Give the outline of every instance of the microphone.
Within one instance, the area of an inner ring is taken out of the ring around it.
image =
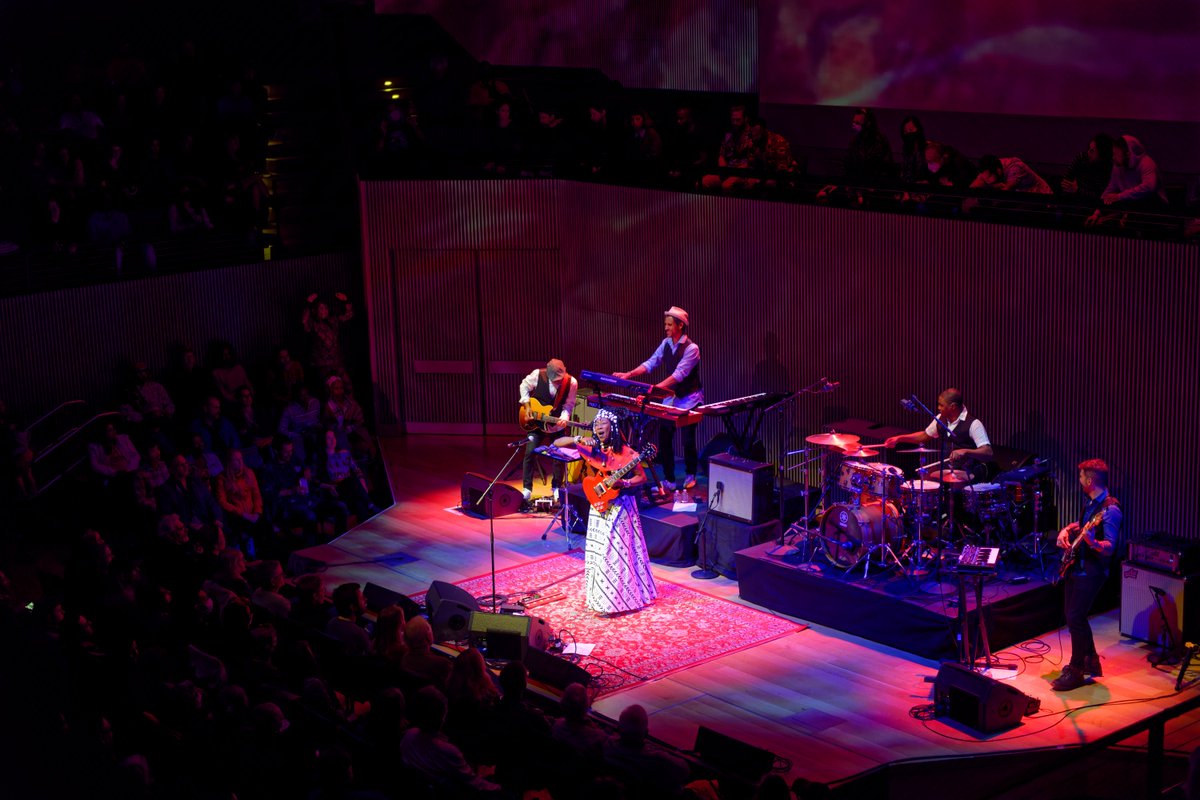
[[[524,447],[529,441],[528,437],[505,445],[509,448],[513,448]]]
[[[917,411],[916,405],[911,399],[907,398],[901,398],[899,402],[904,409],[913,412]]]
[[[840,387],[841,383],[840,381],[829,381],[827,379],[821,389],[822,392],[829,392],[834,391]]]
[[[796,450],[789,451],[784,454],[786,457],[800,454],[804,454],[810,452],[810,448],[804,448]]]

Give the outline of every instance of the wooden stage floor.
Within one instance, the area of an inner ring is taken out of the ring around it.
[[[909,710],[931,702],[936,663],[819,625],[601,698],[594,710],[614,720],[627,704],[640,703],[651,713],[651,734],[682,749],[689,749],[701,724],[789,759],[791,776],[832,783],[896,761],[996,754],[1087,744],[1196,696],[1196,682],[1174,695],[1175,672],[1157,671],[1148,665],[1146,644],[1119,635],[1117,610],[1092,619],[1105,675],[1094,684],[1063,695],[1048,688],[1070,643],[1065,629],[1046,631],[1038,646],[1005,650],[1006,660],[1023,660],[1020,671],[996,676],[1041,701],[1041,711],[1007,732],[985,736],[948,721],[915,719]],[[392,508],[330,543],[300,553],[321,562],[327,584],[369,581],[409,595],[424,591],[434,579],[455,582],[489,571],[489,522],[446,511],[459,503],[460,480],[465,472],[495,473],[510,454],[503,438],[411,435],[382,442],[396,501]],[[567,549],[561,532],[540,539],[548,517],[515,515],[495,520],[497,570]],[[706,581],[690,578],[691,569],[654,566],[655,575],[741,604],[737,582],[721,577]],[[1200,713],[1192,712],[1166,725],[1167,750],[1189,751],[1200,742]],[[945,796],[975,796],[960,784]],[[1145,744],[1144,734],[1127,744]],[[534,494],[549,492],[538,484]]]

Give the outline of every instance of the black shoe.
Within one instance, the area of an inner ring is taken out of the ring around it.
[[[1086,657],[1082,671],[1088,675],[1094,677],[1103,677],[1101,661],[1097,653]]]
[[[1068,665],[1062,671],[1061,675],[1050,684],[1054,691],[1062,692],[1074,690],[1084,685],[1088,682],[1082,670],[1074,666]]]

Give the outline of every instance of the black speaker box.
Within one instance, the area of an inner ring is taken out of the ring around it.
[[[407,620],[420,615],[423,611],[418,604],[406,595],[367,581],[363,591],[368,610],[377,613],[388,606],[397,605],[401,607]]]
[[[972,670],[960,664],[947,662],[942,665],[935,680],[934,698],[937,715],[947,717],[979,732],[990,733],[1007,729],[1018,725],[1031,703],[1031,698],[1015,688]]]
[[[562,657],[536,649],[531,648],[526,651],[524,661],[531,679],[560,690],[575,682],[587,687],[593,677],[582,667]]]
[[[705,763],[725,773],[731,773],[751,783],[756,783],[775,766],[776,756],[772,753],[704,726],[698,727],[693,749]]]
[[[716,454],[709,459],[709,508],[711,513],[752,524],[758,524],[774,517],[772,490],[775,470],[772,465],[728,454]]]
[[[479,611],[479,604],[468,592],[452,584],[442,581],[433,581],[426,595],[425,604],[436,641],[463,641],[468,638],[471,613]]]
[[[495,517],[505,516],[519,511],[523,502],[523,495],[520,491],[506,484],[500,483],[495,484],[488,496],[480,502],[481,497],[491,481],[488,477],[477,473],[468,472],[464,476],[461,486],[461,501],[460,506],[462,510],[487,517],[491,508]]]

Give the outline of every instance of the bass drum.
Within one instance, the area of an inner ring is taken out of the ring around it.
[[[891,502],[860,505],[834,505],[822,517],[821,533],[827,559],[836,566],[848,569],[858,562],[869,550],[872,545],[889,544],[897,538],[900,527],[899,511]]]

